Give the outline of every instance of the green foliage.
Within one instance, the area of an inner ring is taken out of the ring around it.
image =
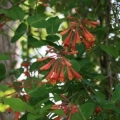
[[[93,115],[94,109],[94,104],[90,102],[88,102],[79,107],[80,116],[82,120],[86,120],[89,119],[90,116]]]
[[[25,12],[18,6],[12,6],[12,9],[8,10],[9,9],[2,9],[0,12],[0,13],[4,14],[14,20],[18,20],[22,21],[25,15]]]
[[[2,63],[0,63],[0,81],[4,80],[6,77],[6,68],[4,64]]]
[[[13,43],[20,39],[25,33],[27,29],[27,25],[25,23],[21,23],[16,30],[14,35],[11,40],[12,44]]]
[[[12,61],[11,59],[16,51],[11,52],[11,50],[0,54],[0,76],[0,83],[6,78],[12,78],[13,83],[5,82],[8,85],[0,85],[0,90],[1,94],[0,100],[1,104],[9,105],[13,112],[21,112],[25,114],[17,117],[21,120],[58,120],[62,119],[73,120],[120,120],[120,71],[120,48],[119,17],[120,13],[118,1],[111,2],[111,0],[107,1],[101,0],[96,1],[96,0],[46,0],[11,0],[11,8],[1,7],[0,14],[0,34],[6,37],[9,37],[4,31],[4,26],[14,29],[9,23],[13,22],[17,20],[17,27],[12,38],[10,40],[11,44],[19,43],[20,47],[18,64],[22,67],[13,69],[9,71],[7,69],[7,60]],[[15,93],[6,93],[10,88],[14,89]],[[1,5],[3,5],[8,1],[0,1]],[[23,74],[24,78],[21,78]]]
[[[0,54],[0,60],[9,60],[10,58],[10,56],[5,54]]]
[[[45,28],[49,26],[49,23],[43,18],[34,16],[30,16],[27,18],[27,22],[31,27],[38,28]]]
[[[58,29],[62,21],[62,20],[57,17],[52,17],[50,18],[46,21],[50,24],[49,25],[47,28],[47,33],[50,34],[54,34],[58,32]]]
[[[11,108],[16,111],[23,112],[27,110],[28,111],[32,113],[35,113],[34,109],[32,108],[34,107],[32,107],[28,104],[27,103],[22,101],[21,99],[17,98],[6,98],[5,97],[4,102],[6,105],[10,105]]]

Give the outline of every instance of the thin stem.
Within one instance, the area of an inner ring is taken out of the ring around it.
[[[82,84],[87,94],[90,98],[91,100],[95,102],[95,101],[91,96],[88,91],[85,85],[84,84],[83,82]]]
[[[111,67],[111,62],[110,57],[107,53],[106,56],[106,60],[107,70],[106,68],[108,77],[109,85],[109,92],[108,99],[110,99],[112,94],[112,85],[113,87],[112,76],[111,78],[112,74]],[[109,32],[110,26],[111,28],[110,23],[110,9],[111,5],[110,0],[108,0],[108,2],[106,3],[108,3],[107,7],[107,11],[106,22],[106,26],[108,27],[108,31],[106,33],[105,45],[108,46],[109,44],[108,43],[109,39],[108,41],[109,37],[108,39]]]

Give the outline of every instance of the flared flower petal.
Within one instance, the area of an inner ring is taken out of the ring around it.
[[[82,22],[90,26],[91,27],[95,28],[96,26],[100,24],[100,22],[92,21],[86,20],[88,19],[83,19]]]
[[[71,80],[75,77],[74,76],[70,70],[70,68],[68,66],[67,69],[68,79]]]
[[[82,76],[78,73],[77,73],[71,66],[70,69],[75,77],[79,80],[83,79],[82,78]]]
[[[63,66],[61,71],[60,74],[59,78],[60,82],[64,82],[65,78],[64,75],[64,66]]]
[[[53,58],[50,62],[40,68],[40,70],[46,70],[50,68],[53,63],[54,63],[55,59]]]
[[[74,31],[71,31],[68,36],[67,36],[63,42],[64,47],[67,48],[70,46],[72,40],[73,32]]]
[[[84,44],[88,50],[91,49],[91,48],[94,44],[94,40],[93,42],[88,42],[84,40],[83,42]]]
[[[58,74],[59,73],[53,72],[52,76],[50,78],[49,82],[54,85],[55,83],[56,85],[56,81],[57,82],[59,77]]]
[[[83,25],[80,25],[82,30],[82,33],[84,37],[88,42],[93,41],[95,41],[95,36],[90,33]]]

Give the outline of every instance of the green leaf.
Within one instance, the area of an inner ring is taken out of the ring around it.
[[[49,100],[49,98],[47,98],[42,100],[36,104],[36,108],[38,106],[40,106]]]
[[[51,109],[51,105],[49,104],[50,105],[46,105],[40,109],[41,114],[42,113],[46,112],[46,111]]]
[[[10,56],[9,55],[1,54],[0,55],[0,60],[9,60],[10,58]]]
[[[35,5],[37,0],[28,0],[28,2],[33,8],[34,6]]]
[[[14,6],[10,9],[2,9],[0,12],[0,13],[4,14],[14,20],[19,20],[17,19],[22,20],[24,18],[25,14],[25,12],[18,6]]]
[[[81,44],[77,44],[76,46],[76,50],[78,50],[78,52],[77,56],[79,57],[83,56],[82,55],[86,50],[86,48],[84,44],[83,43]]]
[[[58,114],[56,115],[63,116],[64,115],[64,111],[60,109],[56,109],[58,110],[54,110],[53,113]]]
[[[31,36],[30,37],[29,35],[28,40],[29,47],[34,47],[32,48],[38,47],[40,47],[43,46],[48,44],[43,40],[39,40]]]
[[[30,72],[32,72],[40,68],[40,67],[42,63],[40,62],[34,62],[30,67]]]
[[[4,64],[2,63],[0,63],[0,81],[4,80],[7,76],[6,73],[6,68]]]
[[[8,75],[2,75],[4,76],[0,76],[0,81],[4,80],[7,76]]]
[[[0,76],[2,76],[6,74],[6,68],[4,64],[2,63],[0,63]]]
[[[45,19],[36,17],[37,16],[29,16],[27,19],[28,24],[33,27],[38,28],[46,28],[49,24]]]
[[[88,120],[89,118],[89,116],[90,118],[92,114],[93,116],[94,110],[94,104],[92,102],[88,102],[84,104],[79,107],[79,110],[81,119],[79,120]]]
[[[27,103],[22,101],[21,99],[17,98],[5,98],[4,101],[5,104],[10,106],[14,111],[25,112],[26,110],[30,112],[34,113],[34,109]]]
[[[49,25],[47,28],[47,33],[50,34],[54,34],[58,32],[58,29],[62,21],[62,19],[60,19],[57,17],[52,17],[50,18],[46,21],[50,24]]]
[[[41,97],[46,94],[45,94],[47,91],[46,91],[46,86],[45,85],[42,85],[41,87],[37,87],[36,85],[33,85],[31,89],[25,89],[28,94],[32,97],[35,97],[35,98]],[[43,94],[44,93],[44,94]]]
[[[101,106],[102,108],[107,109],[115,109],[115,107],[116,107],[114,103],[108,101],[101,104]]]
[[[19,120],[27,120],[27,117],[28,113],[26,113],[20,117]]]
[[[98,76],[93,77],[98,80],[104,80],[105,78],[106,77],[102,75],[98,75]]]
[[[54,42],[60,40],[60,37],[56,35],[48,35],[46,38],[47,41]]]
[[[115,90],[113,93],[113,94],[111,99],[114,104],[116,101],[120,99],[120,83],[116,85]]]
[[[81,119],[80,115],[78,113],[74,113],[71,118],[71,120],[87,120],[85,119]]]
[[[104,51],[112,57],[116,57],[115,58],[119,56],[117,48],[113,46],[108,46],[102,45],[100,46],[103,51]]]
[[[90,6],[93,4],[93,0],[81,0],[81,3],[82,1],[85,5]]]
[[[27,116],[27,120],[35,120],[40,117],[40,116],[29,113]]]
[[[86,65],[86,64],[90,63],[90,60],[85,60],[87,59],[83,60],[85,59],[81,60],[80,59],[79,64],[80,68],[78,69],[80,69]]]
[[[0,90],[2,90],[4,92],[9,89],[7,85],[0,85]]]
[[[116,85],[115,90],[115,91],[120,98],[120,83]]]
[[[14,35],[11,40],[12,44],[13,43],[20,39],[25,33],[27,29],[27,25],[25,23],[21,23],[16,30]]]
[[[102,92],[96,91],[94,92],[95,96],[93,94],[93,96],[97,101],[98,103],[102,103],[101,104],[106,102],[105,96]]]
[[[80,70],[80,66],[78,62],[76,60],[72,60],[69,62],[73,65],[72,66],[74,69],[75,70],[78,72]]]
[[[13,70],[9,73],[10,75],[14,74],[17,79],[24,71],[24,69],[23,68],[19,68],[14,70]]]

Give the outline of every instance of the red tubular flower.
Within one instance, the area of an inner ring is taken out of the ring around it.
[[[64,82],[65,79],[64,74],[64,67],[63,65],[59,78],[60,82]]]
[[[25,61],[21,63],[21,66],[26,67],[26,68],[30,66],[30,62]]]
[[[63,95],[62,94],[62,98],[65,99],[66,102],[64,103],[59,104],[61,105],[52,105],[51,109],[54,110],[60,109],[64,111],[64,114],[68,116],[68,119],[66,120],[70,120],[72,116],[74,113],[78,113],[78,111],[79,111],[77,106],[73,104],[71,104],[67,98]],[[61,120],[59,119],[63,117],[59,116],[54,120]]]
[[[95,36],[93,36],[82,24],[80,25],[82,29],[82,33],[84,37],[88,42],[95,41]]]
[[[73,65],[67,60],[65,60],[67,59],[63,57],[63,59],[65,63],[68,67],[71,67]]]
[[[82,78],[82,76],[75,71],[71,66],[70,69],[75,77],[79,80],[83,79]]]
[[[59,67],[58,70],[57,69],[58,65],[57,61],[56,61],[52,69],[49,74],[48,74],[46,78],[50,83],[54,85],[54,83],[55,85],[58,80],[59,76],[59,72],[56,72],[59,71]]]
[[[95,28],[95,27],[101,23],[94,21],[90,21],[86,19],[82,19],[82,22],[90,26],[91,27]]]
[[[83,42],[88,50],[89,49],[94,45],[95,38],[96,40],[95,36],[90,33],[84,26],[85,25],[87,25],[93,28],[97,27],[95,26],[100,24],[98,23],[100,22],[90,21],[86,19],[78,19],[74,17],[70,16],[66,17],[72,21],[70,27],[65,30],[59,34],[63,35],[68,34],[68,35],[63,42],[63,43],[66,48],[70,48],[72,52],[73,51],[74,51],[76,47],[76,44],[79,43]],[[76,13],[78,13],[79,14],[77,10],[76,9]],[[84,42],[85,41],[87,42]]]
[[[55,60],[54,57],[50,62],[40,68],[40,70],[48,70],[51,66]]]
[[[68,67],[67,68],[67,72],[69,80],[72,80],[74,77],[72,73]]]
[[[66,47],[67,49],[70,44],[72,40],[73,32],[72,30],[70,33],[63,42],[65,49]]]
[[[30,77],[30,74],[28,70],[27,70],[24,72],[25,76]]]
[[[55,49],[49,46],[49,50],[50,48],[49,52],[51,52],[51,51],[55,53],[57,53],[59,54],[53,55],[55,56],[51,56],[48,58],[52,58],[49,62],[40,68],[40,70],[47,70],[51,68],[51,69],[47,76],[46,75],[46,80],[47,80],[52,84],[54,85],[55,84],[58,82],[64,82],[66,78],[65,78],[64,74],[64,70],[67,70],[68,78],[70,80],[72,80],[74,78],[80,79],[81,77],[80,78],[81,74],[80,76],[72,67],[72,64],[63,56],[62,56],[59,51],[59,53],[54,51],[56,50]],[[44,58],[41,59],[43,60],[39,59],[38,60],[38,61],[42,61],[47,59],[46,57]],[[60,52],[66,54],[67,54],[67,52],[67,51],[62,51]],[[73,53],[71,54],[78,53],[75,51],[73,52],[68,52],[69,53]],[[72,68],[73,70],[70,69]]]
[[[15,115],[14,120],[19,120],[20,112],[15,111]]]
[[[83,42],[87,49],[91,49],[91,48],[94,44],[94,42],[88,42],[84,40]]]
[[[76,34],[76,41],[77,43],[81,43],[80,34],[78,28],[76,26],[76,32],[75,30]]]

